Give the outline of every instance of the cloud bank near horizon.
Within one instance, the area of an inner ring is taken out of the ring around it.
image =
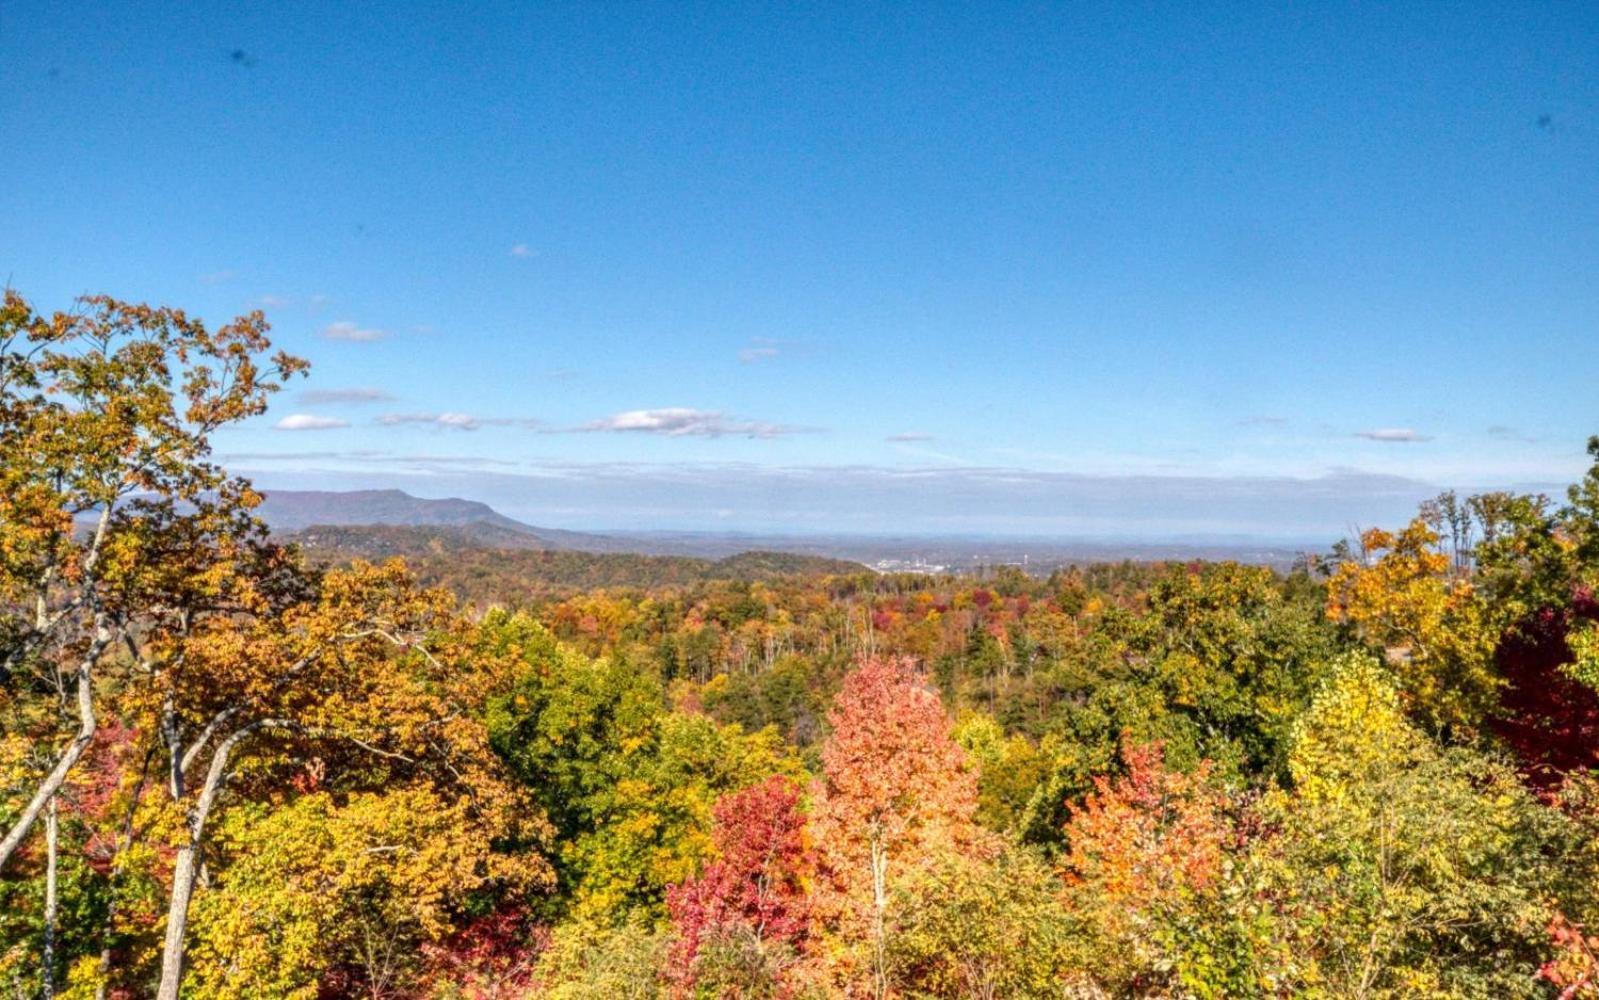
[[[1157,475],[1090,475],[998,467],[770,466],[738,463],[510,462],[462,457],[328,451],[292,455],[236,454],[223,459],[265,489],[342,489],[396,487],[424,497],[456,496],[485,501],[508,515],[545,526],[593,529],[737,530],[782,533],[1004,534],[1067,537],[1251,536],[1264,539],[1335,540],[1363,527],[1399,524],[1413,515],[1417,503],[1450,484],[1356,470],[1338,470],[1314,477]],[[1550,490],[1554,485],[1520,484],[1519,489]]]

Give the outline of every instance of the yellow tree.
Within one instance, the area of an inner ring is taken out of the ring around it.
[[[210,553],[245,543],[256,527],[247,513],[260,499],[208,460],[210,435],[219,427],[263,412],[270,394],[305,364],[282,353],[268,358],[267,326],[258,311],[214,330],[182,312],[97,297],[81,299],[73,311],[42,315],[9,290],[0,306],[0,616],[0,680],[9,709],[19,700],[52,700],[77,729],[66,739],[49,734],[48,765],[12,786],[21,801],[0,840],[0,871],[4,869],[88,748],[97,728],[95,672],[161,610],[139,602],[142,591],[130,581],[176,539],[231,537],[232,545],[206,548]]]
[[[530,801],[510,783],[478,720],[484,673],[470,664],[467,631],[452,615],[453,600],[444,592],[419,589],[400,561],[377,567],[363,564],[317,580],[314,594],[277,607],[263,589],[254,617],[212,616],[148,649],[143,659],[156,681],[143,687],[142,718],[158,720],[166,741],[168,795],[184,812],[177,830],[158,998],[176,1000],[182,979],[189,909],[194,895],[207,826],[232,775],[259,791],[280,791],[310,758],[323,774],[343,775],[358,788],[415,787],[412,798],[392,802],[430,800],[459,827],[473,830],[486,852],[470,868],[482,882],[527,889],[549,880],[546,862],[532,851],[488,852],[486,845],[536,845],[543,841],[543,827]],[[349,821],[330,823],[330,832],[371,830],[371,813],[389,800],[379,799]],[[412,894],[431,891],[410,879]]]
[[[1335,570],[1328,587],[1328,615],[1353,626],[1363,640],[1382,649],[1399,680],[1409,708],[1432,727],[1474,730],[1491,704],[1500,681],[1493,669],[1493,653],[1498,636],[1469,578],[1454,571],[1450,555],[1439,547],[1439,534],[1419,517],[1397,534],[1372,529],[1362,536],[1365,558],[1344,560]]]
[[[1558,811],[1539,805],[1504,762],[1461,747],[1438,747],[1406,718],[1393,679],[1372,656],[1350,653],[1333,664],[1329,681],[1297,724],[1288,761],[1293,790],[1273,790],[1262,801],[1263,828],[1274,832],[1253,844],[1253,861],[1263,880],[1258,898],[1273,899],[1271,963],[1261,971],[1295,994],[1346,996],[1543,996],[1533,977],[1546,949],[1543,930],[1585,845]]]

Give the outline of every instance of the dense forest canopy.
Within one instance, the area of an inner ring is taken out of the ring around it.
[[[717,562],[488,551],[390,531],[412,561],[312,560],[256,520],[257,493],[208,459],[215,430],[255,414],[305,362],[272,351],[259,313],[213,329],[180,311],[91,297],[69,313],[43,314],[8,291],[0,327],[0,988],[13,997],[376,998],[665,997],[1519,997],[1599,995],[1599,602],[1599,463],[1563,497],[1443,494],[1407,524],[1371,531],[1288,573],[1229,563],[1093,565],[1036,578],[1012,569],[982,579],[888,575],[770,554]]]

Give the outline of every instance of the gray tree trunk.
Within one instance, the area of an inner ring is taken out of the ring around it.
[[[46,830],[47,862],[41,978],[41,1000],[52,1000],[55,994],[56,938],[59,906],[57,881],[59,824],[57,799],[51,798],[45,820]]]
[[[38,787],[34,795],[0,843],[0,873],[4,870],[11,857],[24,841],[46,807],[53,799],[93,739],[97,728],[97,722],[94,711],[92,686],[94,666],[114,638],[111,631],[102,619],[97,625],[96,634],[76,673],[76,691],[79,720],[79,731],[52,769]]]
[[[219,744],[213,754],[196,803],[189,817],[189,836],[176,853],[167,921],[160,982],[156,996],[157,1000],[178,1000],[182,977],[188,913],[200,867],[200,854],[206,822],[225,781],[228,762],[234,747],[261,724],[252,724],[232,733]]]

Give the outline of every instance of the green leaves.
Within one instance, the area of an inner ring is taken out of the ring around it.
[[[562,844],[557,861],[566,907],[590,919],[619,921],[636,911],[647,920],[660,919],[666,886],[689,877],[710,848],[711,807],[719,795],[756,783],[774,773],[798,773],[797,765],[775,731],[747,734],[738,726],[720,726],[705,717],[668,712],[659,680],[635,666],[613,658],[592,659],[555,642],[546,630],[522,616],[493,615],[482,624],[482,646],[511,655],[517,663],[515,680],[488,707],[488,723],[493,744],[548,813]]]

